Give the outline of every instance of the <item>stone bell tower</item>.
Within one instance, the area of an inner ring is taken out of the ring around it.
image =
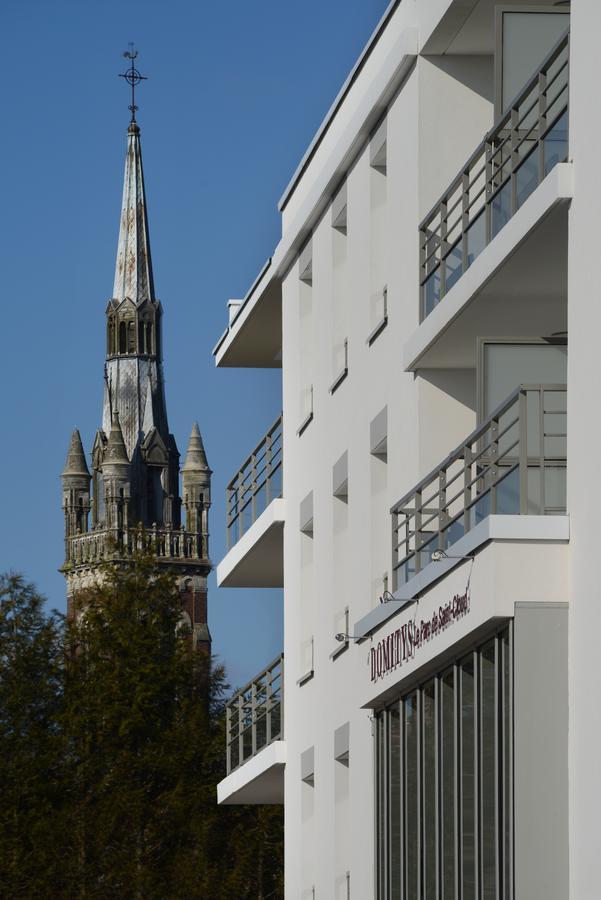
[[[72,613],[74,593],[96,580],[100,563],[106,560],[120,561],[131,554],[142,524],[147,541],[161,565],[176,572],[182,599],[182,615],[199,649],[210,650],[210,637],[207,625],[207,577],[211,569],[208,547],[208,521],[211,475],[198,425],[194,424],[182,473],[182,494],[179,488],[179,452],[173,435],[169,432],[162,366],[162,305],[155,295],[144,184],[139,125],[135,122],[135,106],[128,129],[122,206],[113,293],[106,306],[106,353],[102,423],[93,443],[91,475],[78,430],[73,433],[62,478],[65,525],[65,560],[62,570],[67,582],[68,612]]]

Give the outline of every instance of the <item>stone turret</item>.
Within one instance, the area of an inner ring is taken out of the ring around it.
[[[66,537],[87,532],[88,528],[88,516],[90,508],[90,484],[91,478],[86,461],[83,447],[79,431],[75,429],[72,435],[65,465],[61,476],[63,488],[63,507],[65,515],[65,533]]]
[[[198,424],[194,423],[190,437],[185,461],[182,470],[183,489],[182,493],[186,519],[186,530],[191,531],[199,531],[208,538],[208,511],[210,504],[211,477],[212,473],[208,463]]]

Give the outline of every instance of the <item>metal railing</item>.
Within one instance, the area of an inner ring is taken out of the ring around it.
[[[127,530],[111,529],[96,530],[72,537],[67,540],[67,563],[78,565],[93,563],[111,556],[129,555],[138,550],[146,551],[161,559],[165,558],[202,559],[207,556],[207,535],[178,529],[160,528],[156,526],[143,531],[136,529]]]
[[[568,155],[568,91],[569,31],[559,41],[540,67],[469,159],[448,189],[420,225],[420,321],[424,320],[557,163],[565,161]]]
[[[519,514],[544,515],[565,513],[566,507],[567,411],[566,385],[522,385],[503,402],[488,419],[481,425],[434,470],[392,508],[393,573],[395,589],[416,575],[430,562],[433,550],[446,550],[490,514]]]
[[[282,417],[280,416],[245,461],[240,469],[227,486],[226,492],[227,522],[227,544],[228,550],[235,544],[274,499],[282,496]]]
[[[281,739],[283,735],[283,674],[284,658],[283,653],[244,688],[236,693],[226,706],[227,775],[233,771],[275,740]]]

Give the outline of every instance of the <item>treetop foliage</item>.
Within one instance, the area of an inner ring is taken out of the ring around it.
[[[131,898],[230,900],[275,900],[283,896],[282,815],[278,807],[217,807],[216,784],[224,777],[225,737],[223,709],[228,687],[223,669],[207,656],[194,651],[181,623],[181,605],[174,577],[159,568],[151,557],[141,555],[119,567],[106,566],[102,582],[79,595],[73,620],[45,611],[43,597],[19,575],[0,575],[0,789],[0,897]]]

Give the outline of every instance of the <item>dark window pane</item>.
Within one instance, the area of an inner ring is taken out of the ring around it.
[[[511,765],[512,751],[512,737],[511,726],[512,720],[511,697],[511,663],[509,631],[505,630],[501,637],[501,643],[503,650],[503,710],[502,714],[503,728],[503,831],[504,877],[503,900],[511,900],[512,845],[512,795],[511,791],[512,777]]]
[[[423,747],[423,776],[422,780],[423,788],[423,863],[424,895],[425,900],[435,900],[437,891],[437,875],[436,856],[437,834],[437,811],[436,807],[437,787],[436,758],[436,710],[435,681],[431,680],[424,687],[422,693]]]
[[[440,273],[440,268],[437,268],[428,278],[423,285],[423,311],[424,317],[428,316],[439,302],[441,298]]]
[[[377,774],[378,794],[378,814],[379,882],[380,896],[381,900],[387,900],[386,895],[386,847],[387,839],[386,820],[387,816],[386,805],[386,714],[382,713],[378,720],[378,770]]]
[[[560,117],[547,134],[544,139],[544,170],[546,176],[557,163],[566,161],[568,153],[568,112],[566,111]]]
[[[496,855],[497,835],[496,780],[497,779],[496,726],[495,641],[493,640],[482,649],[480,656],[481,700],[481,783],[482,787],[481,806],[481,854],[482,876],[481,896],[486,900],[496,900],[497,860]]]
[[[476,900],[476,815],[475,804],[476,800],[475,753],[475,692],[473,659],[470,655],[461,665],[461,802],[462,818],[461,851],[463,891],[462,900]]]
[[[418,872],[419,850],[418,817],[419,803],[418,763],[417,693],[415,693],[406,698],[404,702],[405,730],[405,788],[404,792],[405,808],[405,859],[406,893],[407,898],[418,898]]]
[[[516,191],[517,209],[521,206],[538,185],[538,154],[535,150],[522,162],[516,173]]]
[[[449,252],[446,257],[444,262],[445,270],[445,292],[448,292],[457,281],[463,273],[462,262],[462,247],[460,241]]]
[[[441,786],[442,801],[441,805],[442,819],[441,829],[442,845],[441,857],[442,867],[442,900],[455,900],[455,859],[456,853],[455,830],[455,715],[454,670],[450,670],[442,677],[441,684]]]
[[[511,183],[509,179],[502,188],[497,193],[492,201],[492,216],[491,229],[492,237],[496,236],[509,220],[511,216]]]
[[[486,218],[483,210],[475,220],[471,223],[466,232],[467,246],[467,266],[469,267],[482,251],[486,244]]]
[[[401,900],[401,837],[400,833],[401,813],[400,803],[401,799],[401,734],[399,708],[395,705],[389,712],[389,826],[390,840],[389,844],[390,864],[390,900]]]

